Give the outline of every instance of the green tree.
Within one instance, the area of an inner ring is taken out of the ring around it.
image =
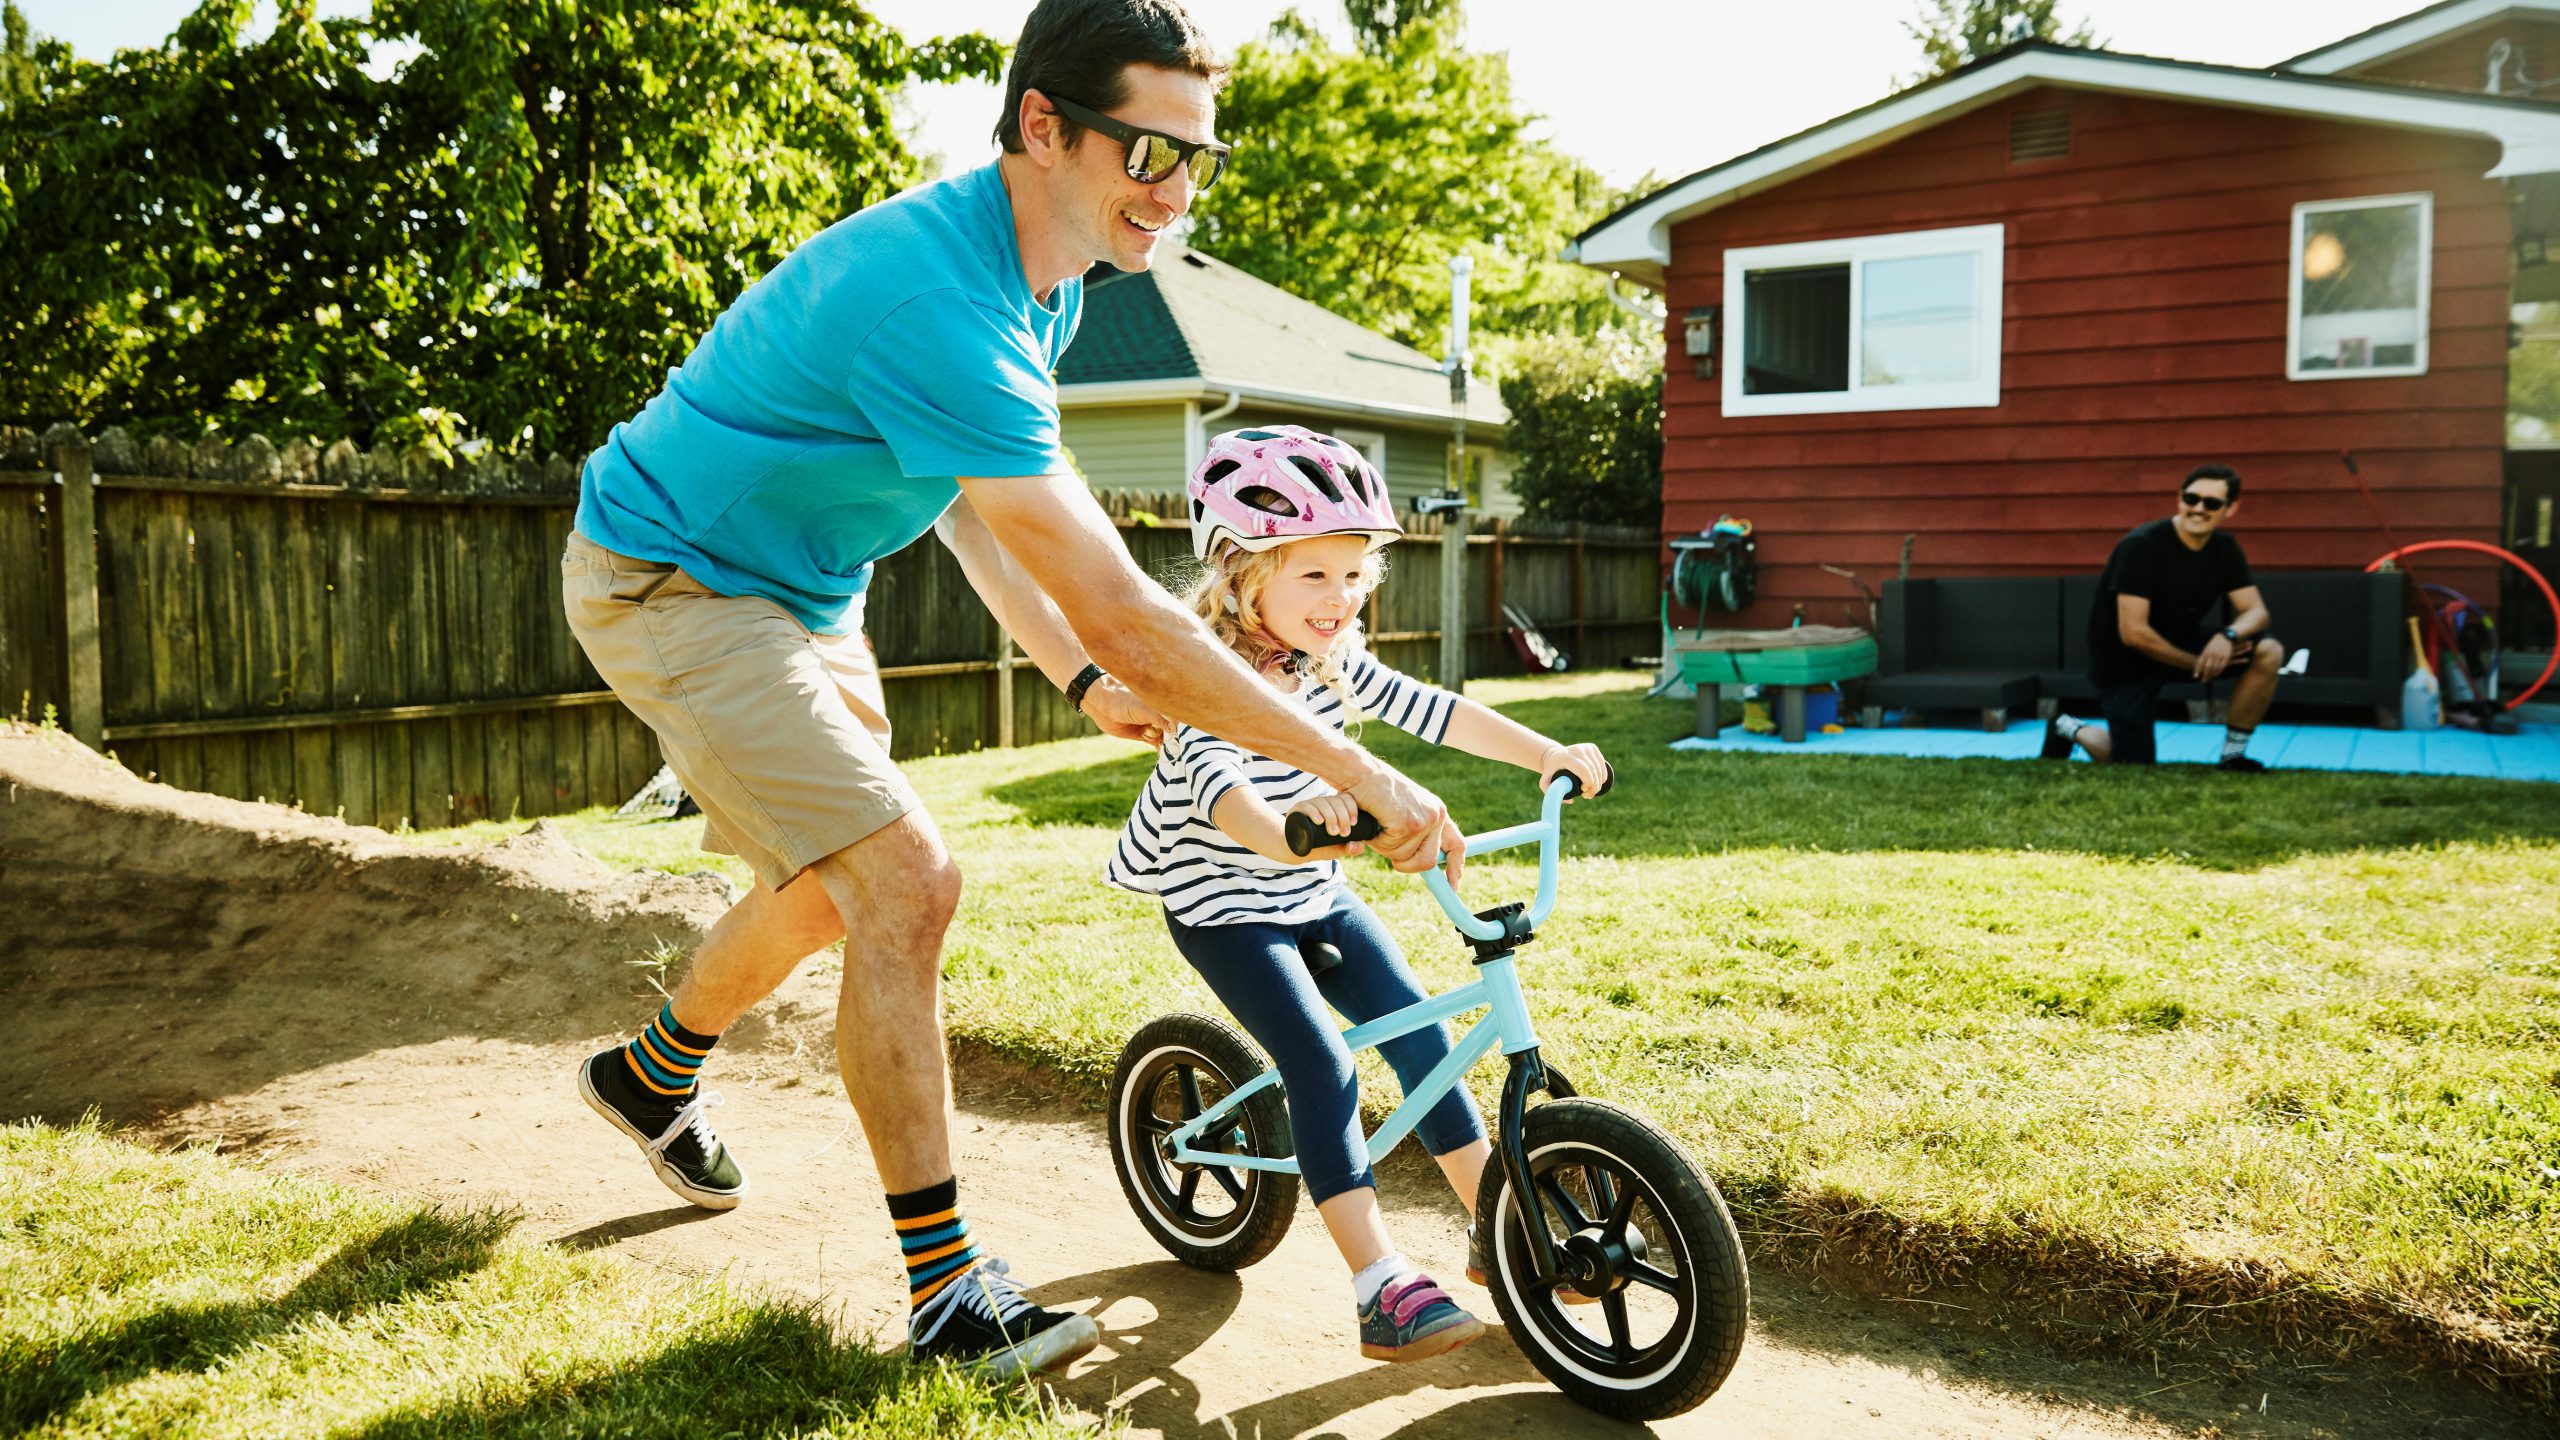
[[[1527,517],[1659,527],[1661,511],[1663,349],[1658,331],[1612,325],[1592,336],[1554,335],[1523,343],[1501,383],[1501,397],[1511,417],[1507,443],[1514,462],[1511,483]]]
[[[472,434],[576,454],[634,411],[732,298],[810,233],[912,180],[916,169],[889,120],[896,89],[915,78],[996,77],[1001,50],[983,37],[911,45],[849,0],[695,0],[677,22],[644,0],[382,0],[370,20],[315,20],[309,0],[290,0],[271,34],[247,38],[253,0],[207,0],[162,47],[77,67],[41,101],[0,116],[0,171],[14,187],[0,220],[0,335],[14,359],[0,374],[0,418],[436,440]],[[416,48],[388,79],[368,73],[376,44]]]
[[[1240,47],[1220,111],[1220,129],[1240,145],[1228,178],[1193,207],[1193,243],[1263,279],[1425,351],[1440,352],[1448,309],[1448,259],[1461,250],[1476,256],[1473,325],[1491,335],[1594,328],[1612,316],[1600,276],[1553,260],[1564,241],[1615,198],[1598,174],[1529,133],[1533,118],[1515,104],[1506,59],[1462,48],[1457,5],[1423,0],[1364,4],[1361,46],[1343,51],[1293,11],[1263,38]]]
[[[2024,36],[2076,46],[2093,47],[2103,43],[2085,22],[2065,34],[2056,12],[2057,0],[1923,0],[1917,21],[1903,24],[1907,32],[1920,43],[1926,68],[1912,79],[1915,83],[1955,69],[1998,50]]]
[[[33,102],[41,95],[44,76],[64,66],[71,57],[67,46],[35,36],[16,0],[7,0],[0,4],[0,111]]]

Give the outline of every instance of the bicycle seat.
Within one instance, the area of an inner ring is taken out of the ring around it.
[[[1302,959],[1311,976],[1320,976],[1343,963],[1344,957],[1336,946],[1322,941],[1306,941],[1300,947]]]

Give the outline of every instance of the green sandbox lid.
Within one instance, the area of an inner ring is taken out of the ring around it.
[[[1870,674],[1877,667],[1878,649],[1873,637],[1864,636],[1838,643],[1749,650],[1689,648],[1683,644],[1678,650],[1682,679],[1692,685],[1717,684],[1808,685],[1828,683]]]

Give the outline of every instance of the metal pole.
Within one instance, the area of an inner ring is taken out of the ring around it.
[[[1459,502],[1442,514],[1443,532],[1439,685],[1454,693],[1462,692],[1466,673],[1467,609],[1465,602],[1467,543],[1471,525],[1464,498],[1467,475],[1467,347],[1472,256],[1462,253],[1451,258],[1451,307],[1448,362],[1454,420],[1454,472],[1450,485]]]

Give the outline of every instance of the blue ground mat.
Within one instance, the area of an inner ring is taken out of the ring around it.
[[[2263,724],[2256,733],[2248,753],[2273,768],[2459,776],[2560,783],[2560,725],[2528,722],[2515,735],[2495,736],[2451,728],[2420,732],[2309,725]],[[1673,742],[1672,748],[1813,756],[1855,754],[1937,758],[2036,759],[2043,734],[2042,721],[2018,720],[2000,734],[1961,728],[1912,728],[1850,729],[1838,734],[1812,734],[1802,744],[1786,745],[1774,735],[1755,735],[1731,725],[1713,742],[1692,737]],[[2218,758],[2224,729],[2217,725],[2162,723],[2158,728],[2158,752],[2164,763],[2209,763]]]

